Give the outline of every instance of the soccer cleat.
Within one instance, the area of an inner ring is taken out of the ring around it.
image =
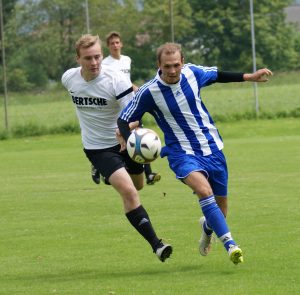
[[[161,247],[157,248],[156,252],[155,252],[158,258],[163,262],[168,258],[169,258],[172,253],[173,250],[171,245],[167,244],[163,244]]]
[[[243,262],[243,257],[242,250],[236,245],[230,245],[229,248],[228,252],[230,260],[236,265]]]
[[[152,173],[148,175],[147,176],[147,183],[148,185],[152,185],[156,182],[160,181],[161,177],[162,176],[158,173]]]
[[[202,231],[201,236],[199,242],[199,251],[202,256],[207,256],[209,253],[211,249],[212,237],[212,233],[211,235],[207,235],[205,232],[203,227],[204,227],[205,218],[206,217],[202,216],[199,221]]]
[[[92,179],[96,184],[100,184],[100,174],[98,170],[92,165],[91,166],[91,173]]]

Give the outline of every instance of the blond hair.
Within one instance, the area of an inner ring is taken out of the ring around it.
[[[76,41],[75,46],[77,56],[80,56],[80,49],[84,48],[88,48],[96,44],[96,43],[100,43],[99,44],[101,48],[101,41],[98,35],[84,34]]]
[[[156,52],[157,57],[157,61],[160,63],[161,62],[161,58],[162,54],[170,55],[176,53],[174,52],[179,52],[181,56],[181,59],[183,59],[183,56],[182,49],[181,45],[177,43],[173,43],[167,42],[159,47]]]

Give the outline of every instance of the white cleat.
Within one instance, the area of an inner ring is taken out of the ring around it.
[[[164,245],[156,250],[156,252],[155,252],[158,258],[163,262],[168,258],[169,258],[172,253],[173,250],[171,245],[167,244]]]
[[[202,256],[207,256],[209,253],[211,249],[212,239],[212,233],[211,235],[207,235],[204,230],[203,225],[204,227],[205,218],[206,217],[202,216],[199,221],[199,222],[201,226],[202,231],[201,236],[199,242],[199,251]]]

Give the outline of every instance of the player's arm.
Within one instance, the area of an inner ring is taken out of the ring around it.
[[[150,91],[144,91],[140,92],[140,89],[135,96],[122,112],[117,120],[118,130],[116,131],[116,135],[118,140],[121,145],[121,150],[126,149],[126,144],[132,130],[138,127],[140,121],[144,114],[149,108],[149,100],[147,95],[150,95]],[[130,112],[130,117],[129,115]]]
[[[264,82],[269,81],[267,77],[273,75],[273,73],[268,69],[264,68],[256,71],[257,72],[251,73],[230,72],[226,71],[218,71],[217,73],[217,77],[216,82],[224,83],[233,82],[242,82],[246,81],[259,82]]]
[[[264,69],[260,69],[253,73],[249,74],[245,73],[243,76],[243,77],[245,81],[260,82],[266,82],[268,81],[268,77],[273,75],[272,71],[266,68],[262,68]]]
[[[120,118],[117,120],[118,128],[116,131],[116,136],[121,146],[121,151],[125,150],[127,141],[131,133],[131,131],[139,126],[139,121],[136,121],[129,123],[127,121]]]
[[[134,93],[136,93],[138,91],[139,87],[133,83],[132,84],[132,85]]]

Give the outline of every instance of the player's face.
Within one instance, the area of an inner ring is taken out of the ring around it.
[[[99,75],[101,67],[101,63],[103,58],[101,47],[99,43],[97,43],[87,48],[81,48],[80,51],[80,56],[77,56],[77,62],[81,65],[82,69],[81,68],[81,73],[85,80],[89,81],[94,79]]]
[[[161,76],[160,76],[163,81],[169,84],[173,84],[177,83],[180,79],[181,70],[183,65],[183,59],[179,51],[178,51],[173,54],[163,54],[161,55],[161,59],[159,65],[159,67],[161,71]]]
[[[116,37],[114,37],[109,40],[109,42],[108,47],[111,55],[114,57],[119,57],[120,53],[121,55],[121,50],[123,46],[122,42],[121,42],[120,38]]]

